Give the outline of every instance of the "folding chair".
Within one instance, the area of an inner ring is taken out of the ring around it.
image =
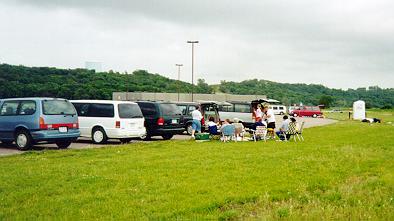
[[[258,137],[262,138],[266,143],[267,137],[267,128],[264,126],[258,126],[257,125],[256,130],[252,130],[253,132],[253,138],[255,142],[257,141],[257,137]]]
[[[233,124],[235,128],[235,138],[238,140],[239,137],[241,137],[243,141],[244,135],[244,128],[242,123],[233,123]]]
[[[273,139],[274,141],[276,137],[275,134],[275,130],[272,128],[268,128],[267,131],[267,138],[269,139]]]
[[[221,128],[222,136],[222,141],[225,142],[232,140],[233,140],[237,141],[235,137],[235,126],[230,124],[225,126]]]
[[[296,135],[299,140],[302,141],[300,140],[304,141],[304,139],[302,135],[303,130],[305,122],[302,122],[299,130],[297,132],[296,130]]]
[[[295,137],[297,132],[296,131],[296,123],[290,122],[287,130],[285,131],[281,131],[279,134],[279,136],[283,136],[283,137],[285,141],[289,140],[290,142],[292,135],[294,140],[296,143],[296,137]]]

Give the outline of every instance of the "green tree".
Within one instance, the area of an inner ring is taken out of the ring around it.
[[[322,95],[319,100],[319,104],[322,105],[323,105],[327,108],[329,108],[333,102],[334,101],[333,97],[326,95]]]

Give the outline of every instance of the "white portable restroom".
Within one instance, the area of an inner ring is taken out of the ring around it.
[[[356,120],[361,120],[366,118],[365,109],[365,102],[361,100],[360,100],[353,102],[353,119]]]

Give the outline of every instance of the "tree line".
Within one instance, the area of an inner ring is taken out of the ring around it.
[[[376,86],[365,88],[343,90],[339,89],[331,89],[322,85],[308,84],[294,84],[280,83],[256,79],[239,82],[233,82],[223,81],[218,85],[209,85],[202,79],[198,79],[197,85],[193,86],[189,83],[170,79],[157,74],[153,74],[143,70],[137,70],[131,73],[122,73],[111,71],[98,73],[92,70],[80,69],[62,69],[46,67],[31,67],[0,64],[0,98],[25,97],[60,97],[70,99],[112,99],[112,92],[150,92],[189,93],[193,90],[196,93],[210,93],[221,92],[235,94],[263,94],[271,98],[279,100],[286,105],[302,103],[306,105],[311,105],[324,104],[327,106],[340,106],[347,107],[352,105],[353,101],[360,99],[365,100],[368,107],[389,108],[394,107],[394,88],[383,89]]]

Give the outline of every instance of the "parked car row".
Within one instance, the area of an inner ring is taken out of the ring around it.
[[[94,143],[100,144],[104,143],[109,139],[118,139],[124,144],[136,138],[148,140],[153,136],[160,136],[167,140],[172,138],[175,134],[179,134],[185,131],[190,134],[192,122],[191,112],[200,106],[203,118],[202,125],[212,116],[216,122],[222,119],[232,119],[237,118],[247,127],[253,124],[251,113],[253,105],[258,104],[260,100],[249,102],[217,102],[213,101],[197,102],[181,102],[141,101],[134,102],[124,101],[94,100],[71,100],[52,98],[17,98],[0,100],[0,141],[7,144],[15,142],[17,147],[22,150],[29,149],[33,144],[43,142],[54,143],[60,148],[66,148],[79,137],[91,138]],[[291,116],[306,116],[317,117],[323,115],[318,107],[303,106],[289,109]],[[286,114],[286,107],[282,105],[270,105],[276,114]]]
[[[7,144],[15,143],[18,149],[23,150],[27,150],[34,144],[43,142],[50,143],[54,143],[60,148],[66,148],[80,137],[87,137],[92,139],[93,143],[101,144],[106,142],[109,139],[118,139],[125,144],[135,138],[149,139],[153,136],[161,136],[165,139],[170,139],[176,134],[182,133],[185,129],[183,122],[183,116],[180,110],[176,104],[167,102],[140,101],[136,102],[120,101],[94,100],[73,100],[69,101],[65,99],[51,98],[16,98],[14,99],[6,99],[0,100],[0,142]]]

